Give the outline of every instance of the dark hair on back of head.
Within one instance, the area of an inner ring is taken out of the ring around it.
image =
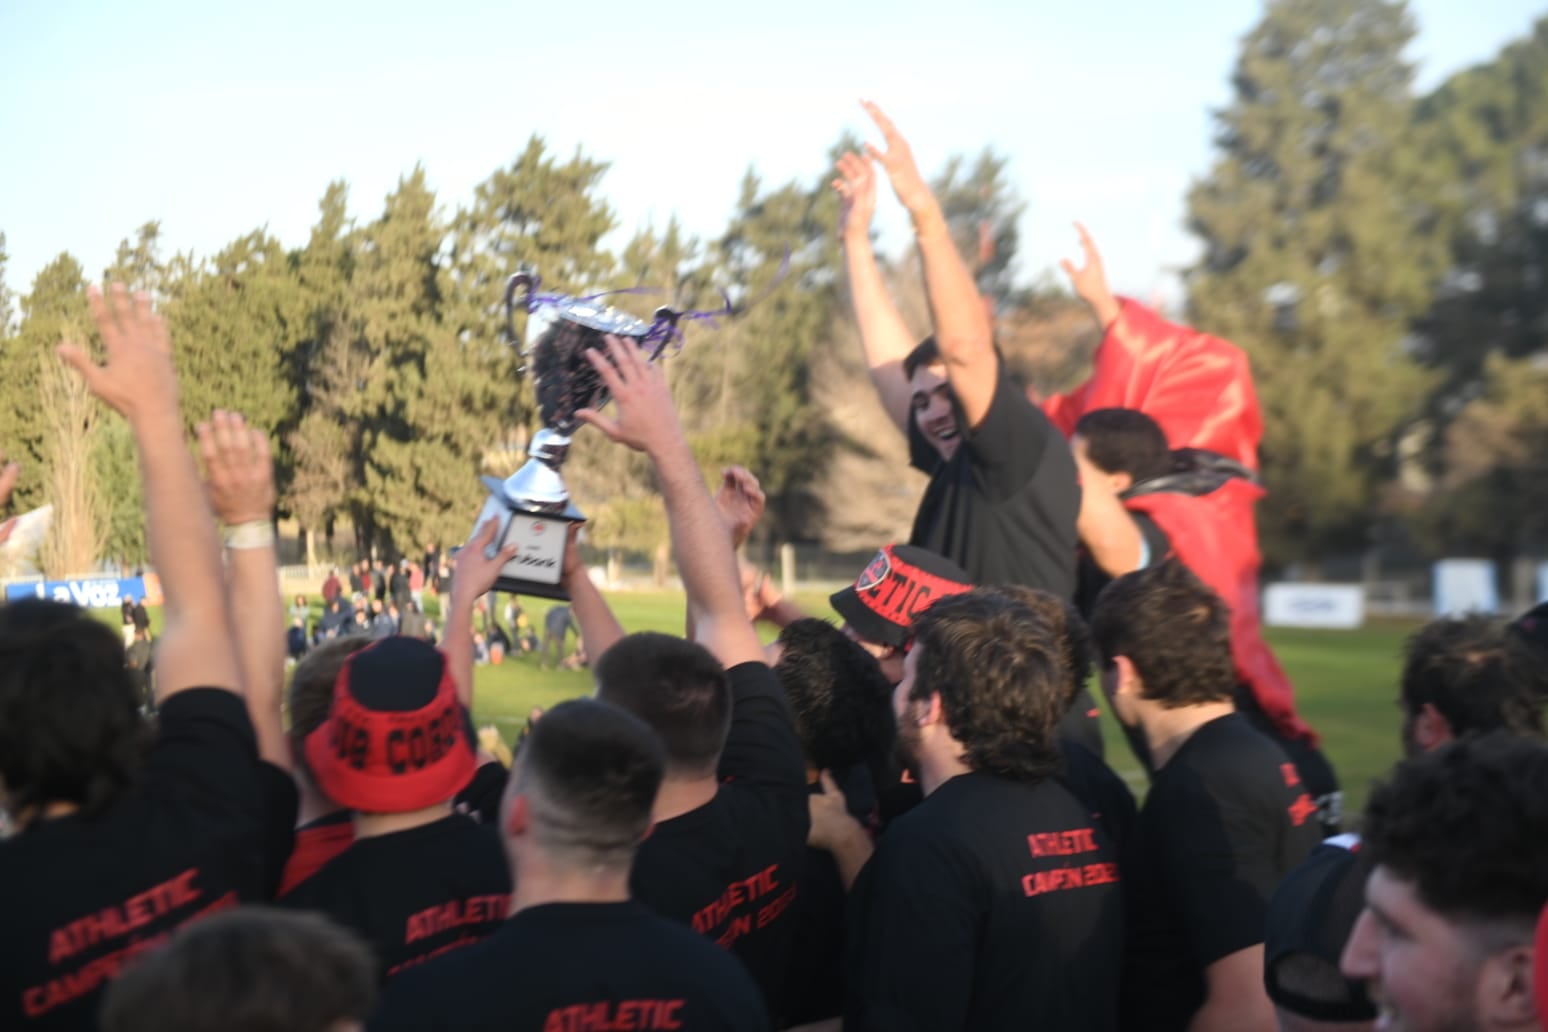
[[[815,769],[837,771],[866,762],[888,751],[896,728],[890,702],[892,687],[875,659],[841,631],[823,620],[808,618],[792,622],[782,630],[778,639],[782,649],[775,671],[790,703],[807,760]]]
[[[139,958],[108,985],[99,1018],[103,1032],[203,1032],[216,1028],[229,1032],[330,1032],[344,1021],[364,1021],[376,999],[376,965],[368,948],[353,934],[318,915],[250,905],[192,922],[176,930],[169,942]]]
[[[1072,603],[1049,592],[1020,585],[1001,585],[992,589],[1025,605],[1046,624],[1060,648],[1060,653],[1068,680],[1066,687],[1066,706],[1072,704],[1077,694],[1090,678],[1094,666],[1092,645],[1088,628]]]
[[[594,671],[598,698],[632,712],[656,732],[665,747],[670,772],[693,776],[713,775],[729,730],[731,714],[730,686],[725,669],[711,653],[700,645],[668,634],[641,632],[623,637],[597,659]]]
[[[943,360],[935,337],[931,335],[924,338],[905,356],[902,366],[905,379],[911,379],[918,369],[940,364]]]
[[[1416,715],[1427,703],[1434,706],[1457,736],[1500,729],[1541,737],[1543,733],[1541,681],[1538,658],[1497,621],[1480,615],[1434,620],[1408,640],[1401,687],[1405,710]]]
[[[1548,773],[1548,746],[1536,740],[1499,731],[1452,742],[1401,763],[1387,782],[1376,787],[1368,801],[1362,831],[1362,846],[1372,862],[1415,884],[1419,897],[1429,907],[1448,916],[1521,920],[1528,929],[1548,901]]]
[[[1106,473],[1128,473],[1136,484],[1172,473],[1173,457],[1163,430],[1151,417],[1137,410],[1121,408],[1105,408],[1091,411],[1082,416],[1076,425],[1075,433],[1087,442],[1087,455],[1096,467]]]
[[[639,718],[616,706],[593,699],[577,699],[561,703],[543,714],[521,745],[512,791],[528,794],[536,839],[546,850],[572,857],[577,865],[626,867],[650,826],[654,801],[665,772],[666,754],[658,736]]]
[[[1128,658],[1143,682],[1143,695],[1170,708],[1232,700],[1237,677],[1230,644],[1230,612],[1220,597],[1182,564],[1170,559],[1112,580],[1100,593],[1093,613],[1092,634],[1104,662],[1110,664],[1120,655]]]
[[[140,698],[125,668],[125,650],[120,636],[77,606],[31,598],[0,606],[0,771],[13,815],[56,802],[76,804],[86,814],[98,813],[118,799],[138,775],[150,737],[149,728],[139,711]]]
[[[1060,648],[1048,626],[1029,607],[994,589],[979,589],[939,600],[914,619],[914,648],[918,653],[910,698],[920,700],[939,693],[948,727],[963,749],[969,767],[1019,781],[1034,781],[1050,775],[1059,766],[1056,729],[1067,708],[1066,674]]]

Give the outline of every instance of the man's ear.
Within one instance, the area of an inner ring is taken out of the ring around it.
[[[1133,476],[1126,472],[1116,472],[1108,474],[1114,493],[1120,495],[1131,488],[1134,482]]]
[[[1113,663],[1117,671],[1116,694],[1140,697],[1142,693],[1142,682],[1133,663],[1128,657],[1120,655],[1113,658]]]
[[[511,797],[506,813],[504,831],[506,835],[514,838],[526,834],[531,822],[530,806],[526,796],[518,793]]]
[[[1415,718],[1414,725],[1414,741],[1427,752],[1455,739],[1456,735],[1447,718],[1431,703],[1424,703]]]
[[[938,724],[944,726],[945,722],[944,709],[940,694],[933,691],[926,700],[918,700],[918,720],[919,726],[924,727]]]
[[[1519,1028],[1538,1027],[1533,1021],[1541,1021],[1544,1016],[1537,1013],[1534,992],[1534,947],[1529,943],[1524,943],[1504,950],[1488,958],[1481,968],[1477,990],[1477,998],[1484,1027]]]

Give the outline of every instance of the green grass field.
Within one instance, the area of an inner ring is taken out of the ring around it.
[[[1301,713],[1319,732],[1344,787],[1346,817],[1358,816],[1373,780],[1384,775],[1399,757],[1399,716],[1396,703],[1401,645],[1415,625],[1404,623],[1380,623],[1352,632],[1272,629],[1268,637],[1297,688]],[[499,665],[478,666],[475,675],[475,718],[479,724],[494,724],[507,741],[512,741],[525,723],[530,709],[591,692],[589,671],[539,670],[537,654],[516,654]],[[680,592],[621,592],[610,595],[610,601],[624,629],[682,633],[684,601]],[[1108,760],[1139,794],[1146,781],[1112,718],[1103,708]],[[823,594],[797,595],[797,602],[815,615],[833,617]],[[528,615],[536,629],[550,604],[543,600],[524,599]],[[119,612],[103,610],[102,619],[117,625]],[[433,601],[426,607],[436,615]]]

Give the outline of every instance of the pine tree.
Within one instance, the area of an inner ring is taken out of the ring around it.
[[[1415,31],[1402,3],[1389,0],[1271,0],[1262,20],[1246,37],[1233,79],[1235,98],[1217,117],[1218,162],[1189,195],[1189,225],[1205,244],[1202,261],[1188,276],[1190,317],[1201,329],[1233,339],[1253,360],[1265,421],[1263,471],[1271,495],[1259,513],[1270,557],[1311,556],[1360,542],[1397,434],[1415,413],[1428,382],[1404,342],[1410,321],[1424,309],[1445,262],[1431,176],[1411,138],[1411,68],[1402,55]]]

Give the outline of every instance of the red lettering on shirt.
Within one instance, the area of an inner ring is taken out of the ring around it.
[[[80,918],[52,932],[50,936],[49,962],[56,966],[64,960],[92,946],[122,937],[179,908],[191,904],[199,898],[200,892],[192,884],[199,871],[192,867],[172,879],[130,898],[123,903]]]
[[[1095,840],[1093,828],[1081,828],[1066,831],[1028,834],[1029,845],[1032,857],[1067,856],[1097,851],[1099,847]]]
[[[1295,826],[1302,826],[1308,818],[1316,813],[1318,808],[1316,803],[1303,791],[1288,808],[1288,812]]]
[[[686,1003],[681,999],[639,999],[623,1001],[575,1004],[549,1012],[543,1027],[543,1032],[673,1032],[684,1027],[678,1013]]]
[[[1280,771],[1287,787],[1296,787],[1301,783],[1295,766],[1291,763],[1285,763],[1280,765]]]
[[[764,927],[760,914],[740,914],[735,912],[752,902],[780,891],[782,887],[777,879],[778,867],[776,863],[745,879],[741,879],[728,885],[717,900],[695,913],[691,924],[696,932],[710,937],[723,946],[729,946],[731,942],[752,930],[754,917],[761,918],[757,927]]]
[[[493,922],[503,919],[509,907],[509,894],[488,894],[450,902],[432,907],[409,916],[406,923],[404,944],[411,944],[421,939],[465,926]]]

